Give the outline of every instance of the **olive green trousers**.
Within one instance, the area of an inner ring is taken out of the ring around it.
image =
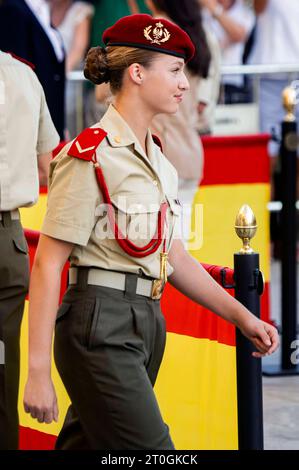
[[[136,294],[137,275],[127,273],[125,293],[116,289],[87,285],[87,269],[80,268],[78,284],[69,287],[59,308],[56,323],[54,350],[56,364],[72,403],[67,413],[65,421],[56,443],[56,449],[134,450],[141,449],[175,449],[167,426],[163,421],[153,389],[164,352],[166,336],[165,320],[160,310],[160,302]]]
[[[0,450],[8,449],[13,450],[18,448],[18,413],[17,409],[20,361],[20,330],[26,294],[28,290],[29,274],[28,249],[21,224],[18,220],[11,220],[10,212],[2,212],[0,223]]]

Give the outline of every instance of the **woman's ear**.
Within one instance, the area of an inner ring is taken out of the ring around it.
[[[130,79],[135,83],[138,85],[141,85],[143,80],[144,69],[143,68],[140,64],[136,63],[134,63],[130,65],[128,69]]]

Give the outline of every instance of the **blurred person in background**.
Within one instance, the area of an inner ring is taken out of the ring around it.
[[[247,6],[243,0],[198,0],[200,4],[204,7],[203,17],[208,29],[214,32],[218,39],[221,50],[221,59],[222,65],[241,65],[243,62],[243,56],[246,42],[254,26],[255,21],[255,17],[251,9]],[[240,75],[226,75],[222,78],[223,90],[223,96],[222,100],[227,104],[235,104],[250,101],[251,96],[249,91],[244,85],[244,78]]]
[[[51,152],[59,142],[59,137],[52,122],[41,85],[32,69],[10,55],[0,51],[0,160],[1,164],[0,179],[0,450],[18,450],[18,396],[20,357],[20,331],[25,299],[28,290],[29,274],[28,248],[24,235],[20,219],[19,208],[33,205],[37,200],[39,192],[39,185],[46,185],[51,157]]]
[[[213,130],[215,118],[215,111],[219,96],[221,75],[221,52],[217,37],[213,32],[208,29],[204,23],[201,23],[205,32],[208,46],[211,54],[211,59],[209,69],[208,77],[200,80],[198,91],[198,104],[197,102],[198,109],[197,130],[200,135],[208,135],[213,134]]]
[[[294,65],[299,64],[299,30],[298,26],[299,16],[299,0],[254,0],[253,4],[257,15],[257,22],[253,48],[248,60],[252,64],[289,64]],[[278,136],[280,136],[281,124],[285,114],[282,104],[282,91],[289,84],[287,75],[282,73],[263,76],[260,81],[260,128],[261,132],[271,133],[273,131]],[[273,171],[276,164],[277,158],[279,151],[279,142],[272,140],[269,146],[269,153],[273,157],[272,161]],[[298,75],[293,77],[298,79]]]
[[[34,64],[36,74],[44,90],[52,119],[61,139],[64,140],[64,131],[65,127],[64,116],[65,67],[63,43],[59,34],[51,25],[49,3],[45,0],[0,0],[0,48],[4,51],[13,53],[26,60]]]
[[[49,0],[51,11],[51,24],[58,30],[62,37],[66,54],[66,73],[76,69],[80,66],[82,66],[83,59],[90,40],[90,35],[91,19],[94,12],[94,8],[90,2],[71,0]]]
[[[179,178],[179,188],[178,197],[183,208],[182,227],[182,238],[186,243],[189,237],[192,205],[194,197],[203,174],[203,148],[197,131],[199,94],[199,86],[202,78],[208,78],[211,59],[211,54],[209,49],[205,32],[202,25],[200,7],[196,0],[183,0],[176,2],[169,0],[147,0],[147,4],[154,17],[165,18],[174,22],[188,33],[196,47],[195,57],[186,66],[185,71],[190,87],[186,92],[183,100],[176,114],[172,115],[161,114],[155,117],[151,125],[151,131],[160,138],[165,155],[177,170]],[[204,107],[205,103],[200,103]]]
[[[94,7],[88,2],[69,0],[49,0],[51,11],[51,24],[58,30],[62,37],[66,54],[66,73],[83,68],[83,59],[90,42],[90,37],[91,21],[94,11]],[[81,97],[77,96],[81,89],[76,86],[76,83],[67,80],[66,85],[66,127],[70,138],[74,138],[77,133],[77,115],[78,101]]]
[[[93,0],[93,4],[95,9],[92,21],[90,46],[95,47],[102,44],[102,35],[105,29],[122,17],[139,13],[150,13],[145,3],[145,0]],[[100,120],[108,108],[110,95],[110,89],[107,84],[103,84],[95,87],[95,88],[88,84],[86,100],[85,125],[89,126]]]

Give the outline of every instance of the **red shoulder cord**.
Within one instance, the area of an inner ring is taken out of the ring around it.
[[[103,196],[103,200],[107,205],[107,212],[110,225],[113,229],[115,237],[118,243],[123,250],[132,257],[143,258],[157,251],[162,242],[166,218],[166,213],[168,205],[167,202],[162,202],[159,210],[157,228],[154,236],[149,243],[144,246],[140,247],[136,245],[126,237],[124,235],[116,223],[114,210],[104,175],[100,166],[96,158],[96,149],[107,134],[101,129],[97,129],[97,130],[89,128],[82,132],[73,143],[68,152],[68,155],[92,162],[94,165],[98,184]],[[89,140],[91,136],[95,139],[96,145],[90,146],[91,140]],[[166,234],[163,243],[163,251],[166,252]],[[84,148],[84,144],[89,145],[89,147]],[[98,135],[94,137],[91,132]]]
[[[108,216],[110,224],[114,231],[115,237],[121,247],[125,252],[134,257],[144,257],[156,252],[161,244],[163,237],[163,231],[165,224],[165,222],[167,207],[166,201],[161,204],[158,216],[157,228],[154,236],[150,242],[147,245],[140,247],[136,245],[125,236],[119,228],[116,222],[113,206],[104,176],[102,170],[97,161],[93,159],[97,180],[100,188],[102,192],[104,201],[107,205]]]

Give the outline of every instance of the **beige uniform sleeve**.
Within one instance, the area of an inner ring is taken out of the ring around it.
[[[50,168],[48,201],[46,214],[41,232],[46,235],[75,244],[86,246],[97,220],[96,209],[102,201],[102,196],[97,183],[95,172],[93,165],[89,162],[68,156],[67,151],[70,146],[69,143],[51,163]]]
[[[38,85],[40,88],[40,111],[39,124],[38,135],[37,146],[36,150],[38,155],[50,152],[58,146],[60,139],[52,120],[50,114],[46,101],[45,95],[42,87],[38,81]]]

